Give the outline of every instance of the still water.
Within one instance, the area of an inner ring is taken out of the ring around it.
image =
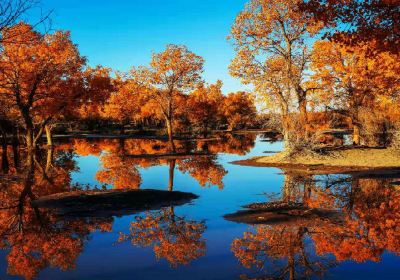
[[[1,176],[0,245],[0,279],[302,279],[306,278],[343,279],[400,279],[400,215],[399,176],[385,177],[362,175],[315,175],[296,173],[278,169],[233,165],[233,161],[280,151],[282,143],[269,141],[260,135],[250,134],[233,136],[227,135],[221,139],[198,142],[179,142],[180,157],[163,157],[167,151],[166,143],[158,140],[130,139],[78,139],[57,145],[54,151],[39,152],[31,161],[26,161],[24,153],[17,154],[9,150],[7,172]],[[30,201],[45,195],[87,188],[120,188],[173,190],[197,194],[199,198],[185,205],[116,217],[62,217],[49,210],[32,207]],[[240,206],[273,200],[297,202],[312,208],[334,211],[340,218],[319,217],[285,218],[255,225],[230,221],[223,217],[244,209]]]

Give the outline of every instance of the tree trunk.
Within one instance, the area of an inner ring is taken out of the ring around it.
[[[2,129],[1,128],[2,132],[2,168],[3,172],[7,173],[9,170],[9,165],[7,151],[7,136],[6,132]]]
[[[291,147],[291,141],[290,132],[291,134],[290,127],[290,119],[287,113],[284,113],[282,116],[282,129],[284,144],[284,149],[285,151],[289,151]]]
[[[52,167],[53,162],[54,150],[52,146],[50,146],[47,150],[47,155],[45,171],[47,173],[49,172],[51,165]]]
[[[26,129],[25,133],[26,145],[28,150],[34,150],[35,148],[34,132],[34,128],[33,121],[30,115],[29,110],[27,107],[24,107],[20,108],[22,116],[24,120],[25,124],[25,129]]]
[[[172,122],[170,118],[166,118],[166,122],[167,128],[168,137],[170,145],[171,152],[175,153],[176,151],[176,150],[173,138],[173,131]]]
[[[353,127],[353,145],[359,146],[361,141],[360,140],[360,126],[358,124],[354,124]]]
[[[120,127],[120,135],[124,135],[125,133],[125,122],[122,122],[121,126]]]
[[[12,145],[13,152],[14,168],[15,166],[16,170],[19,170],[20,163],[19,156],[19,152],[18,148],[19,144],[19,129],[17,128],[13,128]]]
[[[300,127],[298,133],[299,131],[300,136],[307,140],[308,138],[309,140],[309,134],[307,111],[307,102],[305,97],[301,97],[300,99],[299,97],[299,102],[300,120]]]
[[[53,142],[52,137],[51,127],[49,125],[45,125],[45,129],[46,133],[47,144],[49,147],[53,146]]]
[[[35,147],[33,133],[33,128],[29,126],[27,126],[26,129],[26,141],[27,149],[29,150],[33,150]]]

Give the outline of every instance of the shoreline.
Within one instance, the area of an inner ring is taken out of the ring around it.
[[[275,167],[290,172],[297,172],[313,174],[357,174],[360,176],[388,175],[400,175],[400,153],[390,149],[364,148],[350,148],[342,150],[332,150],[323,155],[317,155],[299,154],[288,159],[283,152],[268,156],[259,156],[243,160],[231,162],[232,164],[257,167]]]

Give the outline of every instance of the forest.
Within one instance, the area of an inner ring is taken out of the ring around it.
[[[171,152],[175,150],[173,139],[175,135],[207,136],[213,131],[258,128],[279,132],[283,135],[286,150],[312,149],[327,140],[321,132],[332,129],[352,130],[352,144],[374,147],[398,146],[399,112],[399,56],[398,5],[393,1],[367,1],[363,4],[327,1],[250,1],[234,21],[229,38],[237,55],[229,66],[231,75],[252,86],[253,92],[234,92],[227,94],[222,92],[222,80],[208,85],[202,78],[204,60],[184,46],[170,44],[162,52],[153,54],[147,65],[133,67],[126,73],[100,66],[89,66],[85,57],[73,42],[69,31],[59,30],[44,33],[37,30],[34,24],[20,21],[18,16],[31,5],[30,1],[10,1],[8,5],[19,5],[3,11],[1,29],[1,125],[3,150],[11,138],[31,149],[40,145],[51,145],[53,131],[64,133],[78,131],[106,132],[114,129],[124,134],[126,128],[136,131],[164,129],[170,143]],[[43,135],[47,135],[47,143],[43,141]]]
[[[243,0],[230,4],[204,4],[211,13],[204,15],[204,24],[211,31],[214,17],[221,21],[220,9],[235,5],[224,40],[232,54],[224,69],[241,87],[226,86],[231,82],[222,74],[210,83],[208,53],[188,38],[187,45],[172,40],[139,61],[129,61],[129,71],[92,63],[93,51],[86,53],[75,33],[88,27],[82,25],[70,30],[53,28],[55,15],[46,0],[0,0],[0,279],[15,279],[175,279],[241,279],[309,279],[329,277],[333,279],[374,279],[386,274],[389,280],[398,278],[400,218],[400,0]],[[171,7],[178,12],[171,18],[185,17],[183,29],[191,32],[188,18],[200,14],[204,7],[196,1],[174,1],[164,6],[163,1],[153,0],[164,14]],[[121,4],[97,3],[93,13],[117,7],[121,12],[131,4],[145,15],[137,20],[145,22],[146,3],[115,0]],[[129,26],[129,20],[120,16],[127,37],[139,29],[141,35],[168,23],[167,16],[152,26]],[[102,26],[97,20],[88,33],[104,34],[115,26]],[[76,13],[85,4],[66,6],[70,13]],[[96,46],[102,55],[107,46]],[[207,34],[195,34],[206,42]]]

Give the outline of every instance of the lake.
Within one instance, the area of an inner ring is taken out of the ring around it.
[[[282,150],[282,143],[254,134],[227,135],[221,138],[204,141],[177,141],[178,157],[167,156],[167,144],[161,140],[131,139],[79,139],[64,141],[51,150],[39,152],[29,162],[24,152],[14,154],[10,146],[7,166],[2,165],[6,174],[1,176],[0,234],[1,238],[0,279],[309,279],[319,278],[330,279],[399,279],[400,267],[400,175],[336,174],[317,175],[297,173],[275,168],[240,166],[231,162]],[[153,189],[188,192],[200,196],[187,204],[138,213],[116,216],[77,217],[60,215],[53,211],[30,206],[31,201],[42,196],[62,192],[95,188],[100,189]],[[242,210],[244,205],[270,201],[286,201],[333,213],[335,218],[326,215],[280,216],[254,225],[230,220],[223,216]]]

